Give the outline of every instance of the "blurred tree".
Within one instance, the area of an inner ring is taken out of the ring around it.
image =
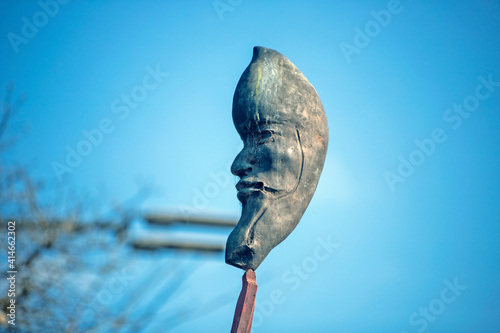
[[[0,260],[3,274],[8,270],[7,251],[7,221],[16,221],[16,304],[16,332],[151,332],[153,326],[165,332],[183,323],[208,314],[235,300],[233,290],[226,291],[214,299],[206,300],[200,295],[191,296],[188,302],[179,303],[174,298],[188,282],[190,276],[204,263],[189,264],[192,258],[199,255],[194,252],[185,256],[174,250],[168,255],[155,252],[149,256],[149,263],[144,260],[144,252],[138,252],[128,245],[128,234],[132,220],[139,217],[138,207],[155,189],[152,184],[138,184],[138,191],[133,197],[121,203],[111,202],[72,190],[69,186],[50,187],[34,175],[33,168],[8,159],[10,151],[26,132],[24,128],[9,131],[13,117],[24,101],[24,96],[12,102],[13,88],[11,83],[7,89],[0,117],[0,222],[4,232],[0,238]],[[10,299],[7,294],[9,287],[7,279],[1,278],[0,283],[0,330],[12,328],[8,323],[7,309]],[[141,274],[131,271],[133,261],[138,261]],[[166,312],[163,308],[170,303],[175,305]],[[102,207],[111,207],[105,213]]]
[[[77,193],[66,187],[50,188],[30,173],[30,168],[15,162],[9,162],[7,155],[24,133],[18,130],[11,134],[9,130],[13,117],[24,101],[24,96],[12,102],[13,86],[11,83],[7,89],[0,116],[0,220],[3,230],[0,239],[1,258],[3,275],[7,270],[7,221],[16,221],[16,242],[15,263],[17,272],[15,297],[16,303],[16,330],[23,332],[77,332],[99,327],[101,321],[112,322],[114,318],[104,317],[105,309],[100,303],[88,304],[88,299],[95,299],[95,289],[84,286],[91,285],[96,275],[105,276],[110,273],[119,271],[125,260],[122,255],[126,250],[126,232],[136,213],[130,206],[145,198],[150,190],[142,186],[133,199],[124,205],[114,203],[111,212],[107,212],[105,221],[101,216],[102,202],[82,193]],[[8,282],[4,277],[0,283],[0,327],[9,327],[6,309],[10,298],[7,296]]]

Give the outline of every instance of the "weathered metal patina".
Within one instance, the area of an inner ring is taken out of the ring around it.
[[[272,249],[286,238],[297,225],[305,211],[315,191],[324,164],[328,143],[328,124],[322,103],[315,89],[291,61],[277,51],[262,47],[255,47],[251,62],[242,75],[237,85],[233,100],[233,122],[244,144],[242,151],[236,156],[230,171],[241,179],[236,186],[238,192],[237,196],[242,204],[242,213],[238,223],[228,238],[226,246],[226,263],[245,270],[251,269],[256,270]]]

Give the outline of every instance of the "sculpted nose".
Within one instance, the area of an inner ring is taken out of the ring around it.
[[[255,163],[255,158],[251,155],[254,155],[250,153],[249,154],[248,149],[243,149],[236,157],[231,166],[231,172],[232,174],[241,178],[248,174],[252,171],[252,168]]]

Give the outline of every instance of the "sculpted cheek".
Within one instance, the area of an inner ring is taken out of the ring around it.
[[[257,149],[258,160],[259,162],[259,171],[263,172],[267,172],[271,170],[272,170],[272,166],[273,162],[276,158],[276,156],[273,152],[273,151],[266,147],[262,146]]]
[[[288,145],[281,153],[280,159],[281,159],[282,164],[286,165],[286,168],[292,173],[296,175],[299,170],[301,163],[302,158],[301,156],[300,149],[297,144],[292,146]]]
[[[295,186],[300,167],[299,155],[297,153],[297,149],[293,147],[292,148],[289,144],[284,147],[282,145],[274,147],[273,151],[272,176],[272,181],[280,185],[279,187],[285,190],[291,190]]]

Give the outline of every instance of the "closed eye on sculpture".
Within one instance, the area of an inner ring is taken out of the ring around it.
[[[274,131],[273,131],[269,129],[265,129],[258,132],[255,139],[256,139],[257,144],[261,145],[262,144],[269,142],[274,142]]]

